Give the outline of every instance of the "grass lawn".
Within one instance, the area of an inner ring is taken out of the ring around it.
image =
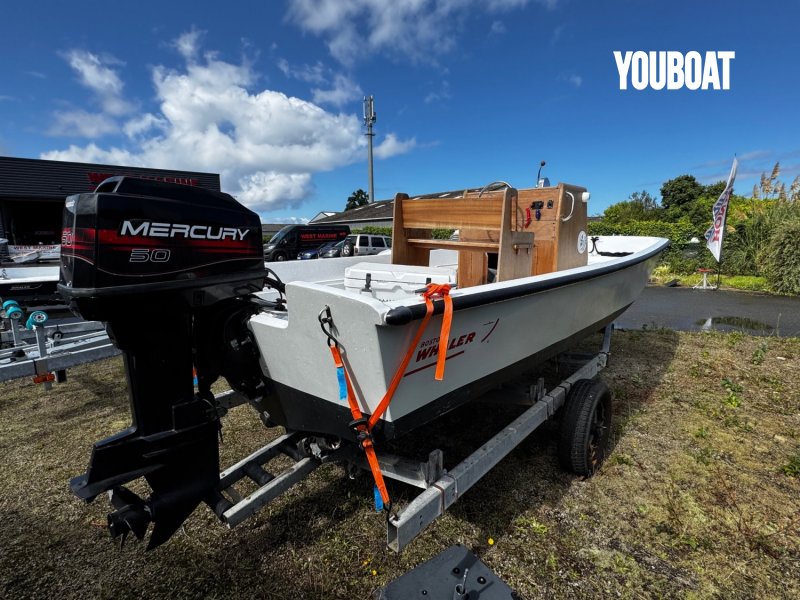
[[[68,382],[48,392],[24,379],[0,384],[0,447],[3,457],[0,498],[0,598],[22,598],[368,598],[374,590],[457,541],[469,547],[524,598],[799,598],[800,586],[800,339],[751,337],[740,334],[688,334],[665,331],[615,332],[610,367],[600,375],[614,391],[616,404],[612,454],[597,475],[586,481],[561,472],[555,455],[555,426],[539,429],[398,556],[385,548],[384,518],[373,511],[370,477],[349,480],[338,465],[327,465],[244,524],[227,531],[205,506],[197,510],[173,539],[152,553],[134,540],[119,550],[105,530],[106,498],[86,506],[68,493],[68,479],[86,469],[92,443],[128,425],[128,407],[120,358],[71,369]],[[445,447],[446,462],[455,460],[509,418],[508,411],[476,403],[453,414],[398,446],[423,452],[426,443]],[[263,428],[255,413],[245,406],[233,409],[225,420],[222,463],[224,467],[281,433]],[[414,491],[397,483],[389,489],[400,504],[410,499]]]
[[[754,292],[773,293],[765,277],[745,275],[723,275],[720,276],[720,288]],[[664,284],[677,279],[680,286],[685,287],[691,287],[702,284],[702,275],[698,273],[687,275],[673,273],[668,270],[666,266],[662,266],[655,269],[651,277],[651,283]],[[708,283],[711,285],[717,285],[717,277],[716,272],[708,274]]]

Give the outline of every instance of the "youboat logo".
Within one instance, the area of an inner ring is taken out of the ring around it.
[[[676,90],[684,88],[691,90],[730,90],[731,61],[735,59],[735,51],[706,51],[703,56],[700,52],[694,51],[683,53],[676,51],[625,51],[614,51],[613,54],[619,74],[619,90],[627,90],[629,82],[635,90],[644,90],[649,87],[654,90]]]

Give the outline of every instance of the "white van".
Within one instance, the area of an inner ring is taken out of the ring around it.
[[[351,234],[346,239],[342,248],[341,256],[360,256],[377,254],[391,248],[391,238],[387,236],[370,234]]]

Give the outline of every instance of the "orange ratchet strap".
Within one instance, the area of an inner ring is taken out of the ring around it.
[[[435,379],[439,380],[443,379],[447,345],[452,321],[452,300],[449,295],[450,288],[449,284],[428,284],[423,295],[426,302],[426,313],[415,336],[410,345],[407,352],[395,373],[386,393],[369,419],[368,428],[372,430],[388,407],[426,328],[434,309],[432,297],[436,295],[444,296],[445,308],[440,336],[436,373]]]
[[[360,410],[348,375],[343,363],[339,349],[336,345],[330,345],[330,349],[337,369],[337,375],[339,379],[340,397],[346,396],[353,418],[353,424],[356,429],[359,443],[365,452],[376,486],[380,494],[384,506],[390,506],[390,500],[376,454],[370,431],[367,426],[367,421]]]
[[[428,305],[432,311],[432,297],[438,295],[442,296],[444,300],[444,312],[440,335],[435,379],[439,381],[443,380],[450,329],[451,329],[453,308],[452,303],[452,299],[449,294],[450,290],[450,286],[446,284],[439,285],[435,284],[428,284],[427,289],[423,294],[425,298],[427,307]]]
[[[423,294],[426,304],[426,313],[401,363],[395,373],[386,392],[373,413],[368,419],[364,417],[358,405],[352,385],[338,348],[338,342],[331,344],[332,336],[326,332],[329,338],[329,345],[337,371],[340,390],[340,398],[346,397],[353,417],[352,425],[356,430],[359,443],[365,451],[375,483],[385,506],[390,506],[390,500],[380,468],[371,435],[373,429],[388,407],[434,311],[433,298],[439,296],[443,298],[445,304],[440,336],[435,379],[441,381],[444,376],[445,363],[453,312],[452,299],[449,294],[451,287],[447,284],[428,284]]]

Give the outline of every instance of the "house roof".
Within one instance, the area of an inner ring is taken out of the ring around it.
[[[362,221],[367,222],[381,220],[391,220],[393,217],[393,200],[381,200],[346,211],[338,212],[326,217],[315,220],[315,224],[333,224],[345,222],[349,223]]]
[[[262,231],[262,235],[271,235],[276,233],[287,224],[283,223],[273,224],[265,223],[261,224]]]
[[[321,219],[337,214],[337,212],[335,211],[321,211],[314,216],[314,217],[309,220],[309,223],[313,223],[316,222]]]
[[[334,213],[329,216],[317,219],[316,216],[314,222],[320,224],[326,224],[364,222],[393,220],[394,199],[377,201],[346,211]],[[452,198],[461,197],[465,191],[463,188],[458,190],[449,191],[413,196],[411,198]],[[480,188],[466,190],[472,192],[478,192]]]

